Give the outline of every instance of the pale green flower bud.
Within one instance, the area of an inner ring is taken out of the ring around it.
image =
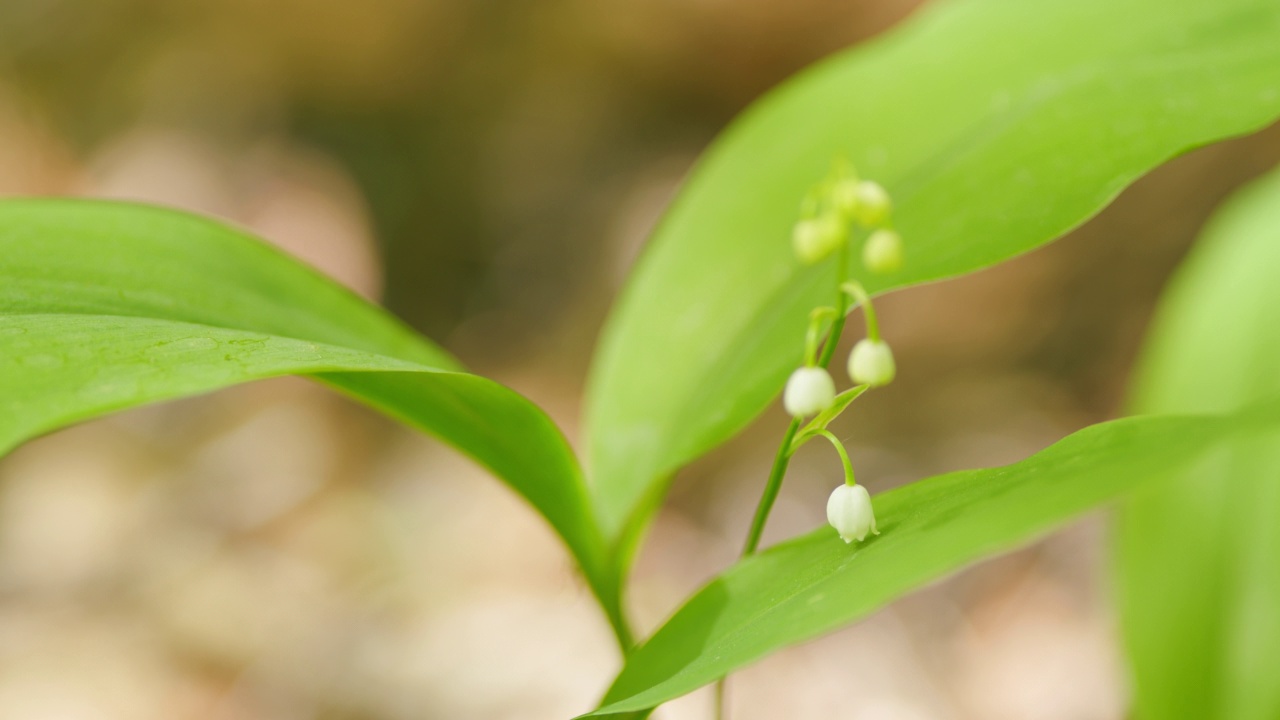
[[[872,340],[868,338],[858,342],[851,352],[848,363],[848,374],[856,384],[866,384],[873,387],[886,385],[894,379],[896,370],[893,354],[888,344],[882,341]]]
[[[880,185],[872,181],[862,181],[856,185],[856,206],[853,213],[853,217],[864,226],[877,226],[887,219],[892,205],[891,200],[886,190]]]
[[[900,236],[897,232],[887,229],[879,229],[872,233],[867,240],[863,249],[863,264],[869,270],[876,273],[890,273],[900,269],[902,262],[902,245]]]
[[[844,542],[862,541],[870,534],[878,535],[871,499],[867,490],[862,485],[849,485],[845,484],[838,487],[831,493],[827,505],[827,517],[831,526],[835,528]]]
[[[817,218],[802,220],[794,227],[792,239],[793,249],[798,259],[805,264],[814,264],[824,259],[836,251],[847,240],[848,230],[841,218],[833,214],[827,214]]]
[[[833,380],[827,371],[820,367],[802,367],[793,372],[786,385],[783,400],[786,411],[794,417],[801,418],[814,415],[830,407],[834,403],[835,389]]]

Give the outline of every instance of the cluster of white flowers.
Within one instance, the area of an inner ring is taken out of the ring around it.
[[[902,240],[891,224],[892,201],[887,191],[876,182],[859,179],[844,171],[820,185],[806,200],[802,219],[796,223],[792,235],[792,249],[802,264],[815,264],[839,254],[841,275],[848,271],[845,252],[858,228],[866,231],[861,254],[863,268],[875,274],[898,272],[903,262]],[[859,386],[880,387],[891,383],[897,371],[890,346],[880,337],[870,299],[859,284],[841,277],[837,318],[847,310],[850,295],[863,308],[867,323],[867,337],[855,344],[846,364],[849,377]],[[787,412],[798,420],[818,415],[834,406],[838,398],[834,380],[817,357],[816,339],[820,322],[834,311],[822,307],[812,315],[805,365],[792,372],[784,390],[783,403]],[[877,531],[869,493],[855,482],[846,457],[846,482],[831,494],[827,508],[828,520],[846,542],[861,541]],[[824,433],[834,443],[840,442],[828,433]]]

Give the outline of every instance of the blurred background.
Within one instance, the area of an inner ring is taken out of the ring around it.
[[[5,0],[0,3],[0,195],[89,195],[143,200],[209,213],[250,228],[391,309],[480,371],[539,401],[576,441],[582,388],[596,333],[644,240],[702,148],[747,103],[812,60],[881,32],[915,10],[915,0],[506,0]],[[567,718],[590,707],[619,666],[609,633],[551,531],[498,483],[452,452],[302,380],[266,382],[109,418],[37,440],[0,462],[0,720],[371,720]],[[980,274],[890,295],[878,306],[901,368],[897,383],[862,400],[835,430],[849,441],[861,479],[876,491],[942,471],[1012,462],[1085,425],[1122,413],[1126,381],[1159,291],[1214,206],[1233,189],[1280,161],[1280,129],[1186,155],[1142,180],[1100,216],[1058,244]],[[853,628],[774,656],[730,680],[729,707],[733,720],[834,717],[873,720],[1100,720],[1126,717],[1127,677],[1108,602],[1104,515],[1095,514],[1037,544],[914,594]],[[645,629],[735,556],[786,418],[774,407],[748,433],[683,473],[639,560],[631,604]],[[817,448],[799,454],[766,534],[767,543],[823,524],[825,495],[842,478],[837,459]],[[658,712],[669,720],[709,717],[710,697],[702,691]]]

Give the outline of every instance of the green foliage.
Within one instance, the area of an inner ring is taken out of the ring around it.
[[[1138,717],[1147,720],[1268,720],[1280,716],[1280,553],[1280,445],[1252,440],[1239,442],[1183,473],[1176,481],[1149,488],[1126,504],[1117,535],[1117,561],[1124,632],[1134,668]],[[1242,192],[1213,222],[1165,297],[1146,355],[1135,400],[1138,412],[1227,412],[1280,389],[1280,171]]]
[[[1254,436],[1262,429],[1280,427],[1280,402],[1274,401],[1231,416],[1170,416],[1128,419],[1092,426],[1021,462],[1001,468],[967,471],[930,478],[875,497],[875,512],[882,534],[861,544],[847,545],[826,527],[738,563],[701,590],[631,656],[595,716],[646,708],[685,694],[786,645],[812,638],[867,615],[900,595],[978,559],[1025,542],[1085,510],[1115,498],[1146,481],[1169,477],[1229,439]]]
[[[830,407],[820,413],[798,430],[790,446],[790,452],[794,453],[806,441],[826,430],[829,424],[848,408],[850,404],[870,387],[866,385],[859,385],[838,394]]]
[[[807,319],[866,258],[888,274],[859,278],[873,294],[975,270],[1049,242],[1093,214],[1142,173],[1184,149],[1257,128],[1280,113],[1280,5],[1273,0],[942,0],[903,28],[866,48],[844,53],[785,84],[737,121],[701,163],[661,227],[609,322],[592,374],[587,413],[596,492],[593,497],[563,436],[540,409],[498,383],[463,372],[456,361],[384,312],[246,234],[180,213],[124,204],[65,200],[0,202],[0,454],[39,434],[107,412],[284,374],[305,374],[446,441],[494,472],[544,515],[571,549],[627,650],[619,587],[631,552],[673,472],[741,429],[767,405],[802,359]],[[886,493],[874,501],[880,536],[847,546],[827,527],[742,561],[699,592],[629,659],[596,715],[646,710],[716,679],[770,652],[856,620],[913,588],[1046,532],[1074,515],[1143,486],[1125,514],[1119,548],[1124,612],[1144,718],[1271,718],[1280,715],[1280,686],[1267,681],[1280,661],[1280,533],[1271,519],[1280,507],[1280,453],[1257,438],[1280,423],[1280,401],[1242,410],[1253,397],[1280,390],[1280,241],[1280,174],[1259,186],[1225,216],[1176,286],[1152,346],[1137,406],[1144,411],[1218,413],[1138,418],[1095,426],[1009,467],[947,474]],[[830,257],[810,267],[796,261],[789,237],[806,191],[842,156],[888,189],[901,242],[883,235],[872,250],[801,236],[803,255]],[[814,437],[865,388],[850,389],[802,430],[794,420],[783,453]]]
[[[607,327],[593,371],[587,410],[592,473],[606,536],[619,538],[625,556],[675,470],[736,433],[769,403],[800,359],[807,312],[826,301],[836,279],[834,261],[804,268],[793,258],[788,238],[805,192],[841,154],[890,191],[906,256],[900,272],[860,278],[873,293],[979,269],[1052,240],[1092,215],[1139,175],[1187,148],[1260,127],[1280,113],[1280,6],[1272,0],[953,0],[936,4],[885,38],[831,59],[784,84],[740,118],[704,157],[652,241]]]
[[[0,201],[0,453],[41,433],[111,411],[277,375],[308,374],[446,441],[487,467],[535,506],[563,537],[616,623],[617,602],[581,472],[561,434],[540,409],[497,383],[463,372],[443,351],[404,328],[389,315],[258,240],[224,226],[177,212],[116,203],[44,201]]]

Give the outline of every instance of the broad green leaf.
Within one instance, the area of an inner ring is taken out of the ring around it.
[[[703,686],[779,648],[820,635],[865,616],[899,596],[988,555],[1007,550],[1044,533],[1073,516],[1149,482],[1171,476],[1227,440],[1280,429],[1280,402],[1274,401],[1232,416],[1159,416],[1126,419],[1092,426],[1021,462],[1001,468],[967,471],[934,477],[874,497],[880,536],[848,546],[826,527],[738,563],[700,591],[631,656],[595,715],[649,708]]]
[[[0,201],[0,454],[35,435],[112,411],[277,375],[306,374],[443,439],[487,467],[540,510],[566,542],[616,622],[615,592],[581,472],[562,435],[542,411],[514,392],[492,381],[461,372],[453,359],[385,313],[267,245],[228,227],[178,212],[125,204],[64,200]]]
[[[1280,482],[1280,442],[1241,441],[1172,483],[1147,489],[1125,505],[1116,538],[1119,594],[1124,633],[1133,665],[1137,716],[1143,720],[1271,720],[1280,716]],[[1279,171],[1241,193],[1213,222],[1164,298],[1142,369],[1135,407],[1141,412],[1228,411],[1280,390],[1280,187]]]
[[[1084,221],[1144,172],[1188,148],[1259,128],[1280,115],[1280,3],[1267,0],[939,0],[887,37],[819,64],[773,91],[736,121],[703,158],[658,230],[608,323],[595,363],[587,408],[592,474],[607,536],[616,537],[627,524],[635,533],[666,478],[683,465],[732,435],[765,407],[800,360],[808,311],[834,302],[835,262],[804,270],[791,256],[789,234],[803,196],[841,154],[891,192],[907,258],[896,275],[859,277],[873,294],[979,269],[1048,242]]]

